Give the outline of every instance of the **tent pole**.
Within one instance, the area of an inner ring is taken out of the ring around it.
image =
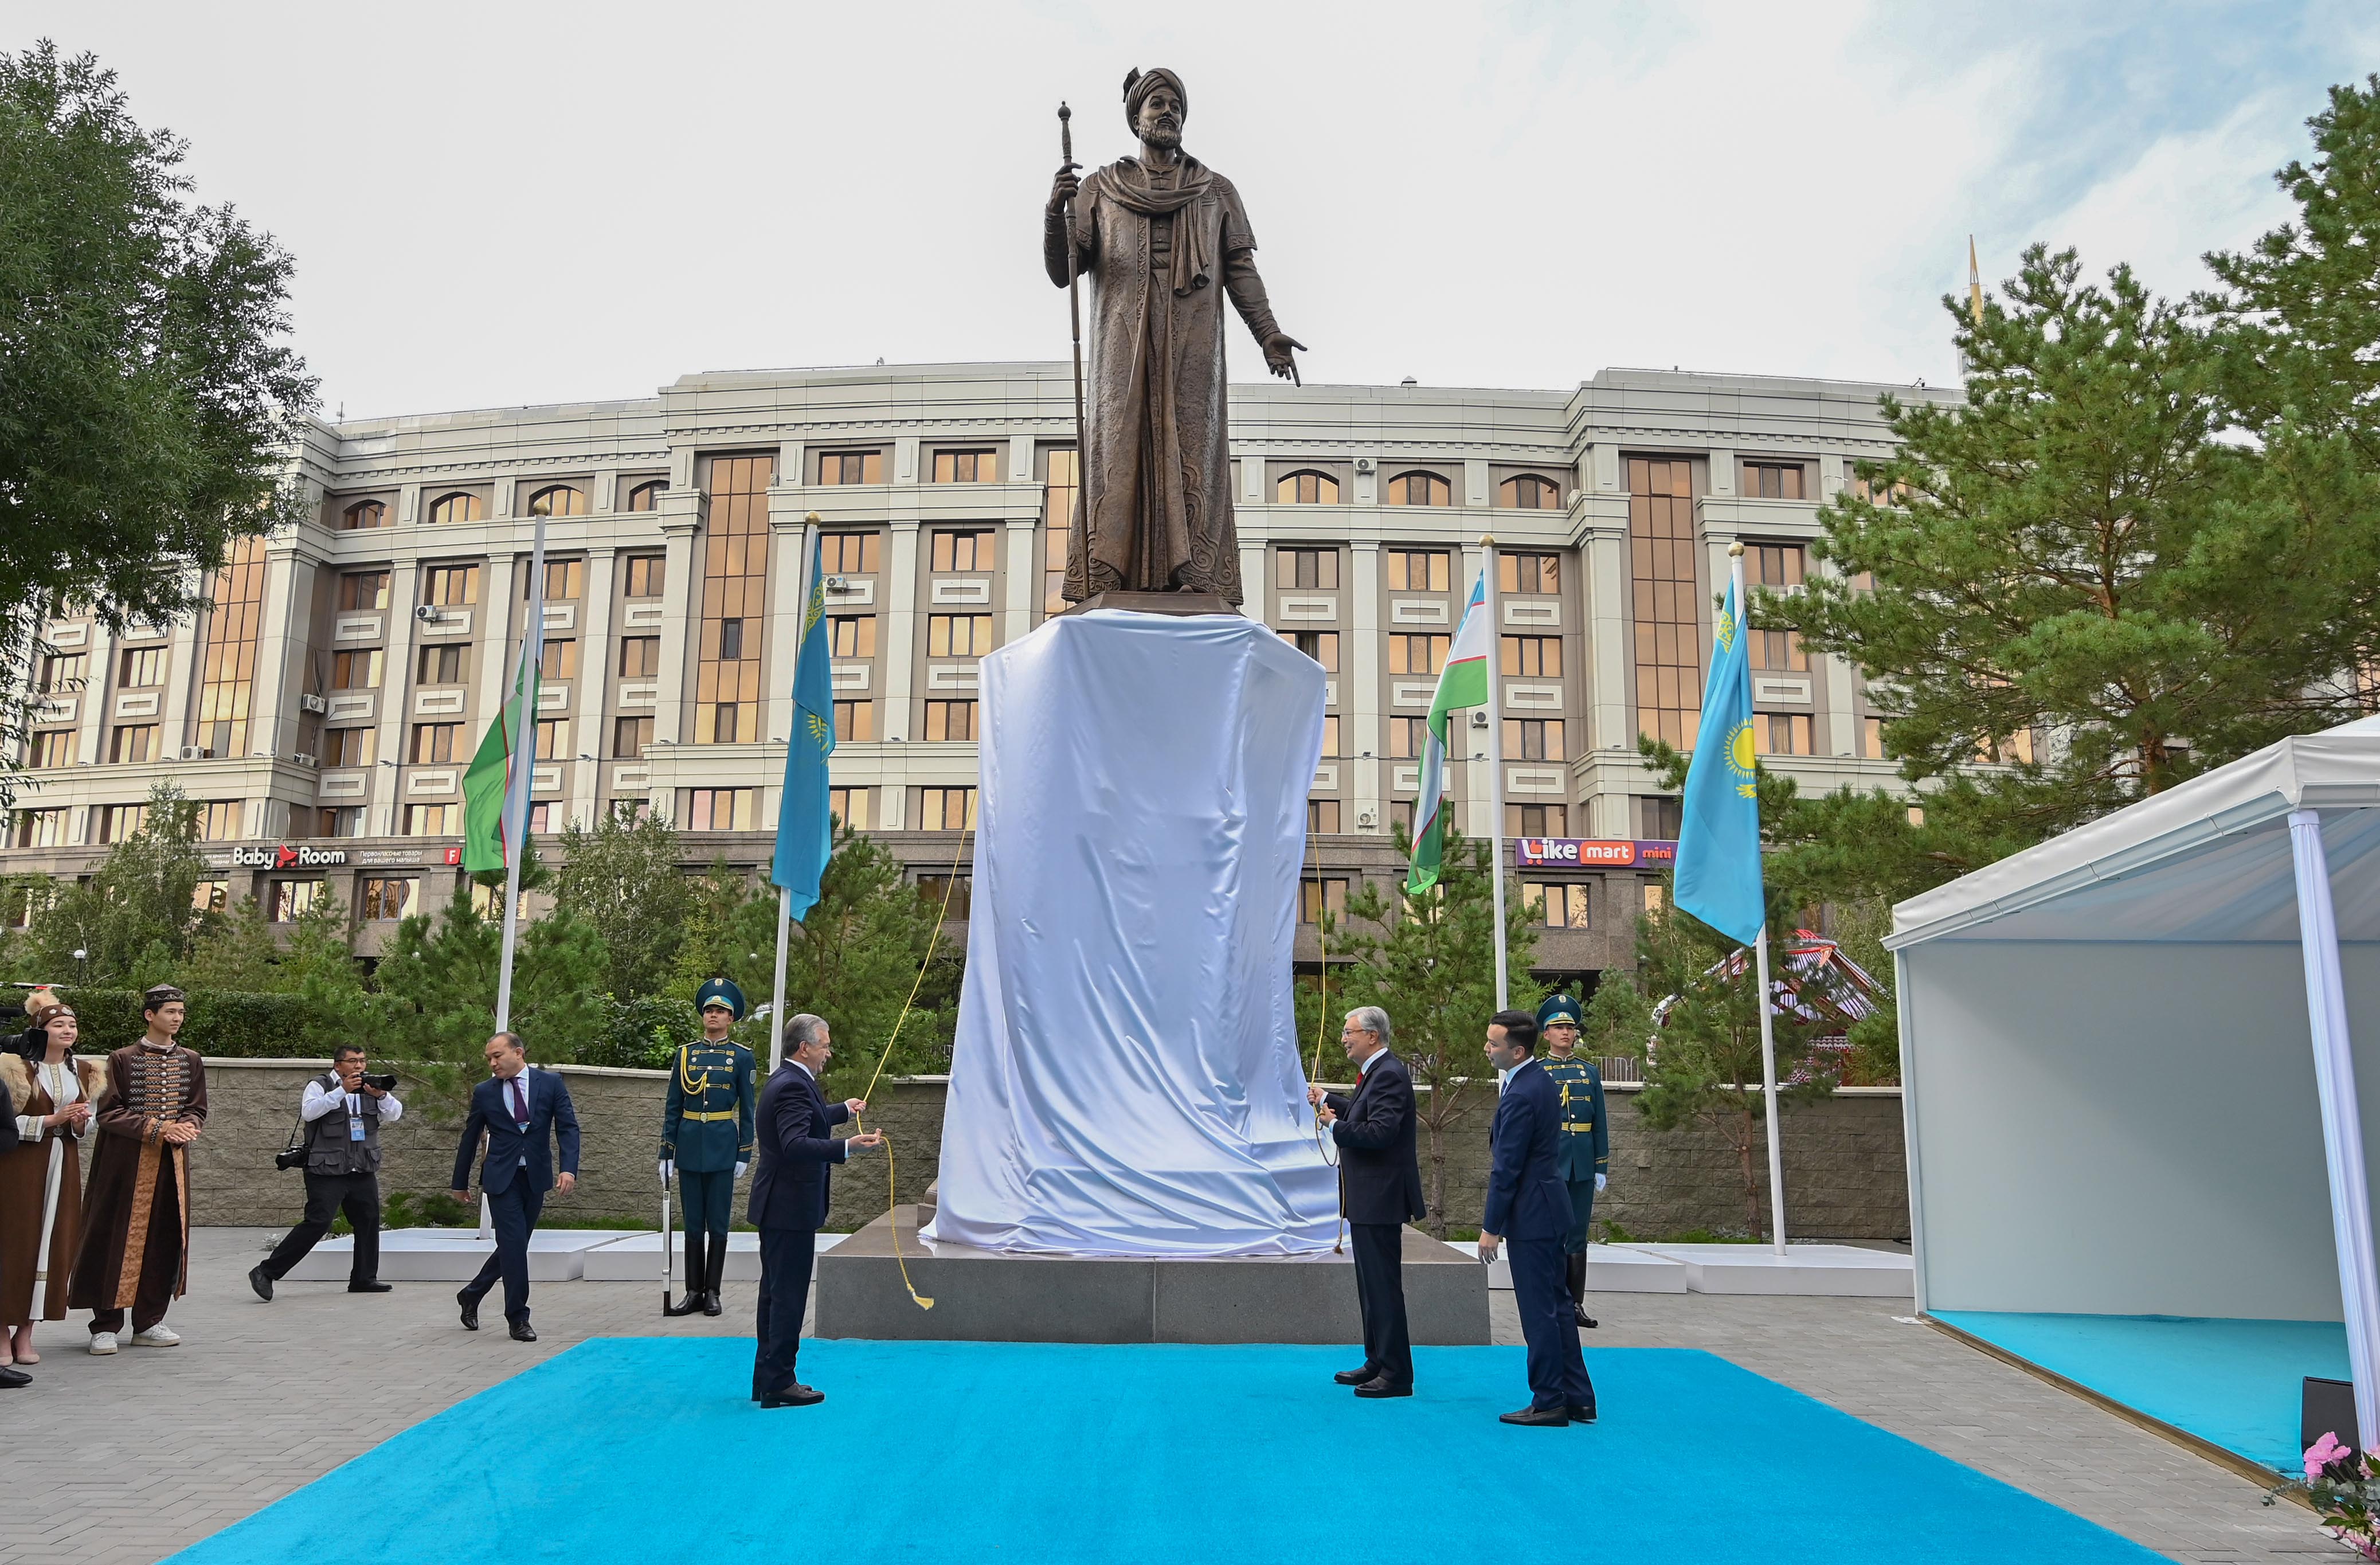
[[[1755,943],[1767,1158],[1771,1202],[1772,1239],[1775,1254],[1782,1258],[1788,1253],[1781,1171],[1781,1150],[1768,958],[1768,928],[1764,922]]]
[[[2344,996],[2330,880],[2318,810],[2300,808],[2289,816],[2310,1018],[2343,1309],[2358,1424],[2356,1444],[2369,1446],[2380,1439],[2380,1385],[2375,1385],[2375,1369],[2380,1369],[2380,1278],[2376,1278],[2371,1212],[2357,1088]]]

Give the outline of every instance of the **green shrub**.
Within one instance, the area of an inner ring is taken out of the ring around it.
[[[239,1058],[325,1058],[344,1031],[319,1015],[306,996],[192,989],[188,994],[188,1015],[178,1040],[202,1055]],[[69,989],[61,992],[74,1004],[80,1025],[80,1049],[92,1053],[125,1047],[136,1042],[144,1032],[140,992],[125,989]],[[343,1030],[352,1038],[359,1029]]]

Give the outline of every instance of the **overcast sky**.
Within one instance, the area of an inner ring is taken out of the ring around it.
[[[1971,231],[1989,285],[2033,239],[2079,247],[2094,272],[2123,259],[2167,294],[2204,282],[2199,254],[2240,244],[2287,215],[2270,173],[2301,152],[2327,86],[2380,67],[2380,6],[2045,2],[1620,6],[1372,0],[1366,4],[258,4],[222,0],[9,0],[0,48],[47,36],[117,68],[138,118],[187,137],[201,200],[234,202],[295,254],[297,344],[322,382],[323,411],[355,417],[640,394],[700,370],[1064,357],[1066,307],[1039,269],[1039,210],[1057,160],[1057,102],[1073,101],[1078,158],[1095,165],[1131,150],[1119,99],[1127,68],[1167,64],[1188,81],[1187,148],[1238,184],[1260,242],[1258,260],[1284,328],[1308,344],[1307,380],[1559,388],[1616,365],[1944,383],[1955,371],[1937,297],[1962,285]],[[1261,373],[1253,345],[1234,336],[1234,372]]]

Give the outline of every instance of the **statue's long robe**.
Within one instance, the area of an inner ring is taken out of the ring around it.
[[[1072,236],[1076,271],[1091,282],[1085,449],[1081,471],[1081,523],[1071,537],[1063,594],[1074,602],[1105,590],[1213,592],[1236,604],[1243,597],[1230,476],[1223,301],[1228,297],[1260,344],[1277,330],[1252,258],[1256,241],[1238,194],[1230,182],[1184,154],[1172,170],[1153,170],[1128,157],[1089,175],[1077,195]],[[1065,285],[1068,235],[1062,216],[1052,216],[1045,227],[1045,261],[1053,282]]]

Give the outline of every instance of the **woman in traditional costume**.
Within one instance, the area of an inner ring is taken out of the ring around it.
[[[80,1241],[82,1177],[80,1144],[91,1132],[93,1106],[107,1087],[106,1060],[74,1058],[79,1025],[73,1010],[44,990],[30,1006],[29,1039],[40,1039],[30,1059],[15,1050],[0,1051],[0,1077],[16,1110],[19,1144],[0,1157],[0,1365],[38,1363],[33,1347],[33,1321],[66,1318],[68,1276]]]

